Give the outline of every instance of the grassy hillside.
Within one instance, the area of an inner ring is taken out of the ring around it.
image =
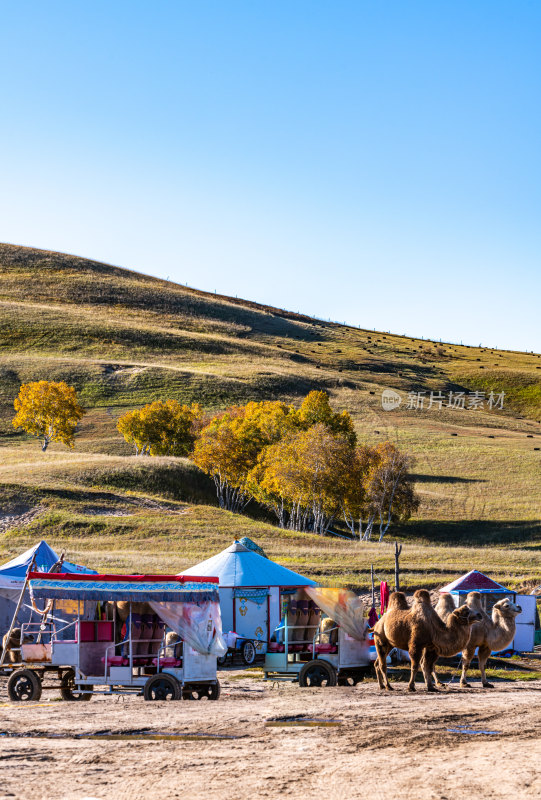
[[[196,400],[209,410],[252,399],[284,399],[295,403],[313,388],[328,390],[334,406],[350,410],[361,438],[372,443],[387,437],[413,453],[421,505],[417,518],[396,535],[409,541],[404,556],[409,585],[432,584],[464,567],[490,568],[516,582],[535,580],[541,569],[541,355],[443,344],[323,322],[282,310],[210,294],[77,257],[0,244],[0,516],[38,507],[42,512],[28,526],[3,535],[0,546],[10,554],[40,534],[67,543],[71,554],[93,554],[91,562],[113,569],[166,569],[173,556],[178,570],[216,550],[237,535],[252,535],[283,562],[331,581],[336,576],[361,586],[371,559],[385,569],[391,566],[389,549],[300,535],[288,536],[261,521],[228,515],[213,507],[212,485],[183,460],[136,460],[115,430],[118,415],[153,399],[173,397],[185,402]],[[81,424],[74,452],[56,445],[43,455],[34,441],[12,429],[13,401],[22,382],[40,379],[63,379],[75,385],[88,412]],[[504,410],[430,409],[408,409],[408,392],[442,392],[505,391]],[[388,413],[382,409],[381,392],[390,387],[402,395],[400,409]],[[490,544],[497,548],[470,553],[463,548]]]

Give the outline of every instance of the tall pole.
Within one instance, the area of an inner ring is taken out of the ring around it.
[[[402,545],[399,546],[397,542],[395,542],[395,549],[394,553],[395,559],[395,591],[400,591],[400,575],[399,558],[402,551]]]
[[[19,611],[23,601],[24,595],[28,585],[30,572],[33,572],[36,558],[36,554],[35,552],[27,571],[25,579],[13,617],[9,630],[4,640],[5,644],[2,650],[2,654],[0,658],[0,667],[4,664],[5,658],[9,649],[10,639]]]
[[[37,639],[37,643],[41,643],[42,639],[42,635],[50,612],[52,610],[54,601],[51,601],[46,607],[42,617],[39,633]],[[61,572],[65,556],[65,551],[62,551],[61,555],[59,559],[49,570],[49,574]]]

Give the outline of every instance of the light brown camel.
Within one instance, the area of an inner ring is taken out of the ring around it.
[[[466,605],[454,610],[444,624],[432,607],[428,590],[417,590],[414,595],[412,604],[409,609],[404,593],[392,593],[387,611],[374,626],[374,641],[378,656],[375,666],[380,689],[392,689],[387,677],[386,662],[387,655],[393,647],[408,651],[411,663],[411,669],[408,691],[415,692],[415,680],[422,659],[423,670],[427,691],[436,691],[432,677],[433,666],[440,655],[453,655],[461,651],[468,640],[470,627],[476,620],[480,620],[481,616]]]
[[[478,657],[482,681],[482,685],[486,688],[493,688],[486,678],[485,666],[491,652],[503,649],[509,645],[514,638],[516,628],[515,619],[522,609],[506,598],[493,605],[492,618],[482,608],[481,596],[479,592],[474,591],[467,594],[466,605],[481,615],[481,620],[474,623],[470,630],[470,635],[462,654],[462,671],[460,684],[461,688],[471,688],[466,681],[466,674],[475,653],[476,648],[479,648]],[[440,597],[436,605],[435,610],[444,622],[453,611],[454,607],[452,596],[445,592]],[[444,688],[434,670],[433,678],[438,688]]]
[[[17,663],[21,661],[20,647],[21,647],[21,628],[13,628],[9,636],[9,632],[4,635],[2,641],[2,649],[0,655],[6,647],[6,661],[9,663]],[[23,643],[28,643],[33,641],[33,637],[25,634]]]
[[[517,616],[523,609],[508,598],[502,599],[495,603],[492,610],[492,618],[485,613],[481,604],[481,596],[479,592],[471,592],[467,595],[466,604],[473,610],[481,614],[481,621],[472,626],[469,639],[463,651],[463,662],[460,686],[469,688],[466,678],[466,674],[477,648],[479,665],[483,688],[493,688],[486,678],[485,666],[491,652],[502,650],[510,644],[515,637]]]

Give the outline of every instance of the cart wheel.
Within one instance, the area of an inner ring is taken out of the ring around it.
[[[8,681],[7,687],[9,698],[13,701],[38,701],[42,693],[42,684],[39,677],[34,670],[28,669],[18,669],[12,673]]]
[[[188,700],[200,700],[205,698],[209,700],[219,700],[221,689],[219,681],[216,681],[216,683],[203,685],[192,685],[184,688],[182,695],[183,699]]]
[[[254,645],[252,641],[245,641],[241,648],[241,656],[243,661],[245,665],[250,666],[255,662],[256,656],[256,650]]]
[[[182,696],[182,690],[180,684],[174,676],[164,673],[160,673],[150,677],[145,683],[143,693],[145,700],[150,701],[180,700]]]
[[[314,660],[305,664],[302,668],[299,674],[299,685],[303,687],[327,687],[336,686],[337,680],[336,672],[333,666],[322,660]]]
[[[63,700],[68,701],[90,701],[92,697],[93,686],[87,686],[85,691],[79,691],[76,689],[75,678],[75,673],[73,669],[69,669],[63,673],[60,686],[60,693]]]

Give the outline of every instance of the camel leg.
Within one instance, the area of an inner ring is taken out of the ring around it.
[[[408,684],[408,692],[416,692],[415,679],[417,674],[419,670],[420,662],[422,655],[422,651],[416,648],[410,647],[409,651],[411,666],[410,680]]]
[[[466,675],[469,668],[474,655],[474,651],[468,650],[464,650],[462,654],[462,670],[460,682],[460,688],[472,688],[470,684],[466,680]]]
[[[494,688],[492,684],[487,681],[485,669],[486,663],[489,657],[491,652],[490,648],[485,646],[486,647],[480,647],[478,653],[479,668],[481,674],[482,686],[486,688]]]
[[[374,641],[378,658],[375,663],[375,668],[380,690],[392,691],[392,687],[389,682],[387,674],[387,664],[386,662],[387,656],[391,649],[391,645],[387,642],[381,641],[375,634]]]
[[[431,692],[436,691],[436,687],[442,689],[446,687],[441,683],[438,678],[435,670],[435,666],[438,655],[436,651],[432,650],[425,650],[423,656],[421,664],[423,671],[427,691]]]

